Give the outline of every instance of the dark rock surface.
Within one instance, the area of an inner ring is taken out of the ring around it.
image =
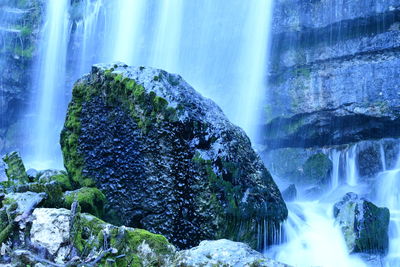
[[[354,193],[347,193],[340,202],[336,203],[334,207],[334,217],[341,227],[345,240],[350,252],[361,252],[374,254],[378,253],[383,254],[387,253],[389,243],[388,234],[388,230],[390,214],[388,208],[379,208],[372,203]]]
[[[295,185],[294,184],[290,184],[286,189],[282,191],[282,195],[285,201],[290,202],[296,200],[297,196],[297,190]]]
[[[393,0],[364,1],[360,2],[327,0],[313,1],[290,0],[276,2],[273,21],[273,44],[270,63],[269,92],[266,103],[265,123],[263,127],[264,136],[261,142],[272,148],[289,147],[308,147],[344,144],[369,139],[400,137],[400,95],[399,91],[400,41],[400,4]]]
[[[94,183],[106,196],[109,202],[109,209],[113,210],[120,223],[163,234],[173,243],[181,248],[191,247],[206,239],[226,238],[247,242],[253,247],[257,247],[257,224],[266,218],[273,225],[277,225],[287,217],[287,210],[277,187],[259,157],[251,147],[250,141],[243,131],[229,122],[219,107],[210,100],[202,97],[179,76],[160,70],[142,67],[135,68],[120,64],[116,65],[97,65],[92,68],[92,73],[84,77],[76,83],[61,140],[66,168],[74,180],[86,186]]]

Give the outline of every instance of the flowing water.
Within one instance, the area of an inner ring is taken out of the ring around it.
[[[389,235],[390,239],[389,248],[389,252],[386,260],[385,267],[394,266],[400,266],[400,155],[395,166],[392,170],[385,171],[381,173],[378,177],[379,184],[378,182],[377,200],[380,205],[389,208],[391,217],[390,216]]]
[[[38,169],[51,167],[55,168],[63,166],[62,165],[59,141],[59,134],[61,129],[60,116],[66,112],[63,108],[66,104],[65,89],[64,91],[65,77],[69,19],[68,21],[68,0],[58,0],[56,1],[48,1],[44,27],[40,43],[39,59],[37,65],[37,76],[34,80],[33,92],[30,111],[35,114],[34,119],[28,123],[27,129],[31,129],[30,140],[36,145],[33,150],[28,152],[27,161]]]
[[[289,211],[289,217],[284,227],[286,235],[287,242],[280,246],[271,249],[267,254],[282,262],[300,267],[318,266],[331,267],[361,267],[366,265],[361,260],[356,257],[349,257],[347,248],[339,227],[334,222],[332,208],[332,204],[316,201],[302,202],[291,203],[288,205]]]
[[[121,61],[131,65],[156,67],[180,74],[201,93],[217,102],[232,121],[240,125],[253,137],[258,119],[259,107],[258,102],[264,93],[269,30],[272,7],[272,1],[266,0],[231,0],[228,6],[224,0],[167,0],[163,1],[149,0],[118,0],[114,1],[88,0],[71,4],[68,0],[46,1],[46,20],[41,41],[40,59],[37,65],[38,79],[33,83],[37,85],[30,112],[33,116],[30,127],[34,126],[33,134],[29,137],[31,143],[35,143],[35,150],[24,153],[29,166],[39,168],[59,167],[62,161],[58,143],[60,131],[73,82],[83,74],[89,72],[92,64],[102,62]]]

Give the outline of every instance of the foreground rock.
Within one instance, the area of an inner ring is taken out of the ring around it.
[[[178,266],[194,267],[199,266],[205,266],[209,267],[216,266],[239,267],[263,266],[268,267],[285,267],[285,264],[279,263],[267,258],[262,254],[256,251],[252,250],[249,246],[245,244],[224,239],[213,241],[202,241],[199,246],[188,250],[178,252],[175,258],[174,264]]]
[[[390,214],[388,208],[379,208],[372,203],[364,199],[353,193],[347,193],[340,202],[336,203],[334,207],[334,216],[341,227],[347,245],[350,252],[361,252],[373,254],[385,254],[388,249],[388,230]]]
[[[202,262],[204,266],[214,266],[219,263],[225,266],[284,266],[265,258],[259,253],[250,249],[249,245],[225,240],[203,242],[200,247],[177,253],[175,247],[169,243],[164,236],[148,232],[144,230],[122,226],[118,227],[105,222],[90,214],[82,213],[78,202],[86,203],[77,196],[69,209],[61,208],[44,208],[44,206],[57,204],[47,200],[56,198],[49,192],[14,192],[21,187],[7,181],[7,187],[2,188],[4,193],[0,194],[0,266],[163,266],[199,266],[196,264]],[[74,191],[66,191],[67,196],[83,194],[89,196],[97,192],[85,187]],[[58,172],[52,172],[54,176],[47,176],[43,182],[56,185],[60,179]],[[28,182],[24,188],[30,188],[35,182]],[[35,179],[42,179],[43,175],[39,173]],[[92,194],[86,194],[88,190]]]
[[[257,240],[257,225],[265,219],[271,226],[280,224],[287,216],[287,210],[277,187],[257,154],[253,151],[249,139],[241,129],[230,123],[219,108],[211,101],[202,97],[179,76],[160,70],[142,67],[134,68],[121,65],[95,65],[91,73],[76,83],[61,138],[66,169],[75,182],[83,186],[97,186],[105,195],[110,205],[106,208],[114,213],[107,215],[116,222],[162,234],[180,248],[194,247],[203,239],[227,238],[246,242],[255,248]]]

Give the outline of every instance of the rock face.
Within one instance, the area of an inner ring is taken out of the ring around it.
[[[162,234],[180,248],[192,247],[205,239],[228,238],[247,242],[253,247],[257,247],[257,224],[265,219],[272,225],[277,225],[287,217],[287,210],[277,187],[259,157],[252,149],[249,139],[242,130],[229,122],[220,109],[210,100],[203,98],[179,76],[160,70],[142,67],[134,68],[120,64],[116,65],[97,65],[92,68],[92,72],[78,81],[75,85],[64,128],[61,135],[61,142],[66,168],[74,181],[84,186],[96,185],[106,195],[110,208],[121,223]]]
[[[306,147],[343,144],[368,139],[376,139],[400,136],[400,117],[399,69],[400,3],[394,0],[361,1],[343,1],[327,0],[313,1],[291,0],[280,0],[275,3],[273,19],[273,46],[271,54],[268,102],[265,109],[267,111],[263,142],[271,148],[288,147]]]
[[[372,203],[362,198],[360,198],[354,193],[347,193],[340,202],[336,203],[334,207],[334,217],[336,218],[336,222],[340,225],[345,238],[346,243],[350,252],[362,252],[374,254],[378,253],[385,254],[388,249],[388,228],[390,215],[388,208],[379,208]]]
[[[268,267],[288,267],[288,265],[276,262],[267,258],[262,254],[256,251],[252,250],[249,246],[245,244],[224,239],[213,241],[202,241],[199,246],[191,249],[178,252],[173,263],[177,266],[185,266],[189,267],[204,266],[216,266],[239,267],[263,266]]]
[[[2,49],[0,51],[0,66],[1,70],[0,77],[0,92],[2,96],[0,103],[0,116],[2,119],[0,122],[0,153],[2,154],[22,147],[21,140],[25,141],[23,135],[22,113],[26,108],[29,97],[32,82],[35,72],[31,70],[36,58],[37,43],[39,36],[39,31],[42,21],[43,5],[44,1],[40,0],[20,1],[4,0],[0,2],[0,41]]]

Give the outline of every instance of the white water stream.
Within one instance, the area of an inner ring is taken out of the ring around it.
[[[34,114],[33,120],[30,120],[27,129],[31,142],[35,144],[34,149],[28,152],[26,159],[27,163],[40,169],[51,167],[54,168],[62,168],[62,162],[59,141],[59,134],[61,130],[60,116],[65,113],[64,107],[66,103],[65,89],[65,77],[67,48],[69,36],[68,32],[69,21],[68,10],[69,4],[69,0],[59,0],[55,1],[48,1],[45,19],[46,21],[43,30],[40,42],[39,55],[37,66],[37,77],[34,78],[33,93],[30,108],[30,112]]]

